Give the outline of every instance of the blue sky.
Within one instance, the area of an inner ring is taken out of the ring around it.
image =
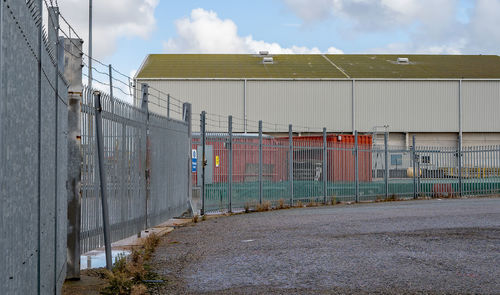
[[[213,0],[209,1],[135,0],[94,0],[94,52],[96,57],[106,63],[110,63],[126,74],[133,74],[148,53],[253,53],[259,50],[268,50],[272,53],[398,53],[447,54],[499,54],[500,42],[500,0],[273,0],[235,1]],[[61,0],[60,4],[62,13],[73,25],[83,38],[87,40],[87,26],[88,0]]]

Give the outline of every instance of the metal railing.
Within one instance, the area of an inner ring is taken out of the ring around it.
[[[201,133],[193,136],[192,147],[197,157],[206,161],[205,174],[199,165],[191,171],[194,188],[200,192],[201,213],[235,211],[258,206],[267,201],[272,206],[285,203],[291,205],[312,203],[351,202],[405,199],[424,197],[437,197],[494,194],[500,192],[500,146],[463,147],[461,154],[458,148],[442,147],[416,146],[414,141],[410,147],[389,146],[387,133],[383,145],[373,145],[371,135],[328,134],[326,129],[311,136],[294,136],[293,128],[290,124],[289,136],[274,136],[263,134],[261,121],[258,126],[259,134],[232,133],[232,117],[227,118],[228,133],[210,132],[211,126],[204,111],[201,115]],[[222,124],[218,124],[215,129],[219,131]]]

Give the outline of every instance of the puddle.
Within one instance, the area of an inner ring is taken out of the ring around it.
[[[82,270],[87,269],[105,267],[106,265],[106,261],[105,252],[103,251],[91,251],[82,256],[81,254],[80,261],[80,267]],[[117,256],[122,255],[126,255],[126,256],[130,255],[131,251],[125,250],[112,250],[112,262],[114,263]]]

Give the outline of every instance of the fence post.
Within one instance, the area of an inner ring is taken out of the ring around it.
[[[232,118],[231,114],[228,118],[228,126],[229,140],[228,144],[229,152],[229,157],[228,178],[228,187],[229,207],[229,213],[233,212],[232,211],[232,183],[233,163],[233,141],[232,122]]]
[[[385,171],[384,175],[385,187],[385,198],[387,201],[389,194],[389,182],[388,184],[389,176],[389,168],[388,163],[389,165],[388,154],[389,156],[388,149],[388,134],[387,130],[384,134],[384,148],[385,158],[384,156],[385,162]]]
[[[327,155],[328,157],[327,148],[327,137],[326,128],[323,128],[323,183],[324,199],[324,203],[326,206],[327,200],[327,178],[328,174],[327,173],[328,169],[327,164]]]
[[[111,271],[112,265],[111,247],[110,234],[109,219],[108,202],[107,189],[106,174],[104,162],[104,148],[102,118],[101,95],[99,91],[94,92],[95,118],[96,136],[96,140],[98,155],[98,162],[100,181],[100,187],[102,208],[102,212],[103,228],[105,249],[106,259],[106,268]]]
[[[59,39],[59,9],[56,7],[48,7],[49,21],[49,28],[48,35],[50,44],[54,50],[55,56],[54,98],[54,166],[54,191],[55,193],[54,200],[54,263],[53,267],[54,271],[54,286],[57,286],[58,280],[58,254],[57,256],[59,238],[58,234],[59,216],[58,204],[60,196],[59,191],[59,177],[58,173],[59,165],[58,151],[59,147],[59,121],[58,123],[59,115],[59,74],[63,64],[59,62],[61,61],[61,55]]]
[[[413,181],[414,185],[413,189],[414,199],[417,199],[417,190],[416,167],[416,146],[415,148],[416,140],[415,135],[413,135],[412,140],[412,156],[413,174]]]
[[[149,89],[149,85],[145,83],[141,85],[142,95],[142,101],[141,108],[146,115],[145,126],[145,147],[146,155],[145,160],[146,158],[145,171],[145,229],[147,229],[149,225],[148,218],[149,212],[148,214],[149,209],[148,202],[150,198],[150,155],[150,140],[149,131],[150,133],[149,126],[149,109],[148,105],[149,93],[148,95]]]
[[[67,243],[67,264],[66,279],[80,279],[80,240],[81,218],[81,167],[83,161],[81,147],[81,119],[82,121],[81,108],[83,87],[82,84],[82,57],[76,52],[81,52],[82,41],[80,39],[73,42],[69,39],[64,39],[64,45],[67,49],[63,50],[65,62],[64,65],[64,77],[69,84],[68,91],[68,135],[67,157],[68,161],[67,166],[67,218],[68,222]]]
[[[262,120],[259,120],[258,126],[259,130],[259,173],[258,177],[259,183],[259,203],[262,204],[263,194],[263,153],[262,134]]]
[[[201,197],[202,207],[199,214],[204,215],[205,213],[205,177],[206,157],[205,148],[206,142],[206,134],[205,130],[206,124],[206,113],[207,112],[203,111],[200,115],[200,128],[202,144],[202,164],[201,162],[202,170],[202,178]]]
[[[187,123],[188,127],[188,149],[190,152],[192,145],[192,108],[190,103],[183,103],[183,118],[182,116],[183,121]],[[189,152],[187,169],[188,185],[187,189],[188,197],[188,203],[189,209],[193,215],[195,214],[193,208],[194,210],[192,203],[192,171],[192,156]]]
[[[170,94],[167,94],[167,118],[170,118]]]
[[[288,169],[290,185],[290,195],[291,193],[290,200],[290,206],[293,207],[294,205],[294,195],[293,174],[293,139],[292,124],[290,124],[289,127],[289,150],[288,165]]]
[[[461,135],[459,135],[458,146],[458,156],[457,154],[458,160],[458,167],[459,189],[459,196],[462,197],[462,189],[463,191],[462,184],[462,140]]]
[[[358,203],[359,201],[359,159],[358,132],[356,129],[354,133],[355,139],[355,145],[354,149],[355,155],[355,202]]]

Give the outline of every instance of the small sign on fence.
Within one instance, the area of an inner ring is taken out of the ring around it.
[[[195,173],[197,170],[197,151],[196,149],[192,149],[192,173]]]

